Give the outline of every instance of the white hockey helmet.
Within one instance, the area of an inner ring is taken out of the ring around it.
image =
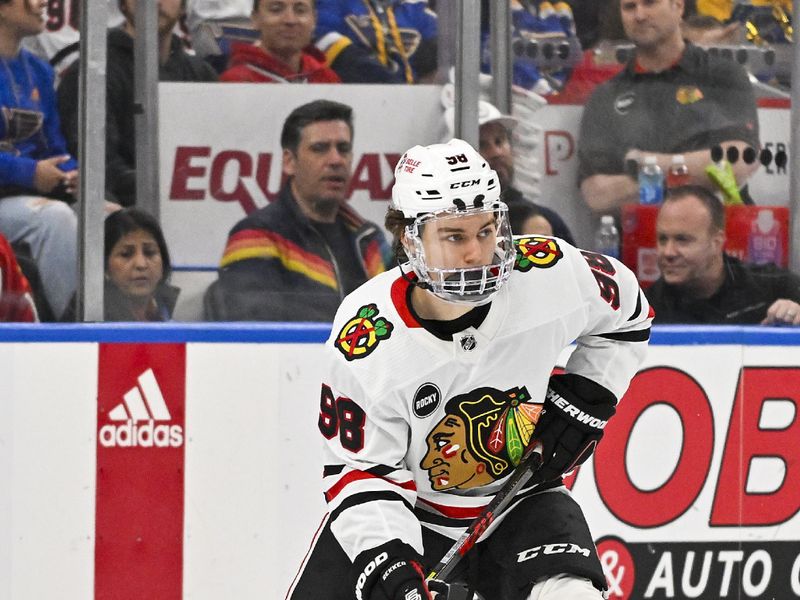
[[[470,144],[455,138],[446,143],[412,147],[402,156],[395,169],[395,182],[392,192],[392,208],[401,211],[404,217],[415,220],[405,228],[406,243],[404,249],[420,285],[445,300],[478,305],[488,302],[509,277],[513,268],[516,254],[507,217],[507,207],[500,199],[500,187],[497,174]],[[478,264],[458,259],[459,251],[455,246],[464,240],[451,240],[445,236],[430,236],[423,245],[423,230],[427,226],[457,230],[469,223],[464,217],[474,217],[470,223],[477,225],[481,232],[465,230],[464,236],[480,236],[483,257]]]

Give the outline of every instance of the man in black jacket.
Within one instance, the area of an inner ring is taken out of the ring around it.
[[[656,313],[656,323],[800,325],[800,277],[775,265],[750,265],[724,253],[725,233],[725,214],[723,204],[703,186],[687,185],[670,190],[659,212],[656,225],[658,262],[662,276],[645,292]]]
[[[285,120],[281,136],[283,168],[287,181],[275,202],[254,212],[242,220],[231,230],[221,262],[218,279],[207,291],[205,302],[206,318],[210,320],[331,321],[344,296],[373,276],[385,270],[389,259],[389,248],[382,231],[374,224],[363,219],[346,205],[352,166],[352,108],[337,102],[318,100],[296,108]]]
[[[136,0],[120,0],[120,9],[126,20],[121,27],[108,30],[107,61],[106,172],[106,189],[107,199],[128,207],[136,203],[135,131],[134,126],[134,62],[135,10]],[[172,32],[185,9],[186,0],[158,0],[159,76],[160,81],[216,81],[218,77],[213,68],[201,59],[186,53],[179,38]],[[74,63],[66,72],[58,90],[59,109],[62,126],[70,152],[77,155],[79,131],[78,126],[78,93],[79,79],[78,64]]]

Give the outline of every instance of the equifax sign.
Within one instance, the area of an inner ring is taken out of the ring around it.
[[[598,546],[613,598],[800,598],[800,546],[797,542],[797,515],[800,510],[800,417],[800,367],[744,367],[739,371],[732,398],[720,398],[716,387],[714,400],[693,376],[676,367],[653,367],[637,373],[593,459],[594,484],[602,504],[616,522],[604,530],[612,535],[599,535]],[[652,465],[677,456],[668,479],[654,489],[643,489],[631,474],[631,464],[643,450],[632,442],[633,431],[644,414],[657,407],[667,407],[678,415],[682,431],[673,453],[664,448],[649,448],[646,460]],[[763,475],[765,459],[782,465],[784,476],[772,476],[769,489],[756,489],[752,481]],[[613,529],[628,531],[624,540]],[[572,485],[577,485],[583,474],[579,472]]]
[[[283,181],[280,166],[281,157],[270,152],[255,153],[239,149],[217,149],[210,146],[177,146],[174,151],[173,166],[169,183],[169,201],[201,201],[209,199],[221,202],[237,202],[247,214],[273,201],[277,196]],[[353,172],[347,196],[363,191],[370,200],[390,200],[393,180],[393,170],[400,158],[400,153],[364,153],[354,158]]]

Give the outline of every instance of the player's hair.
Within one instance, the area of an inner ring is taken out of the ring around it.
[[[165,238],[158,222],[152,215],[140,209],[130,207],[113,212],[105,219],[104,230],[104,269],[108,268],[109,257],[115,245],[123,236],[136,231],[142,230],[152,235],[158,246],[161,256],[163,269],[161,282],[167,281],[171,273],[171,261]]]
[[[384,222],[386,229],[393,235],[392,246],[392,256],[394,261],[398,263],[402,263],[407,261],[407,257],[403,248],[401,240],[404,229],[414,223],[414,219],[405,217],[402,211],[388,207]]]
[[[328,100],[316,100],[293,109],[284,122],[280,140],[282,149],[287,149],[295,153],[299,145],[302,131],[306,127],[313,123],[327,121],[344,121],[348,126],[352,139],[354,132],[352,117],[352,108],[345,104]]]
[[[713,193],[703,186],[689,184],[675,187],[668,190],[664,199],[664,203],[681,199],[688,197],[694,197],[703,204],[710,214],[712,227],[716,231],[724,231],[725,227],[725,210],[722,202]]]

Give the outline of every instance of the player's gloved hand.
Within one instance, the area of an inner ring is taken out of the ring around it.
[[[543,445],[543,464],[535,475],[535,480],[546,481],[557,479],[585,461],[591,454],[603,435],[607,422],[615,413],[616,397],[605,388],[582,376],[573,374],[551,376],[544,405],[544,412],[536,426],[534,435]]]
[[[462,583],[446,583],[435,579],[427,581],[430,591],[432,592],[434,600],[483,600],[477,592],[470,594],[467,586]]]
[[[425,576],[418,553],[410,546],[398,540],[393,540],[378,547],[362,552],[354,562],[355,583],[354,588],[356,600],[404,600],[411,598],[422,600],[434,600],[425,581]]]

